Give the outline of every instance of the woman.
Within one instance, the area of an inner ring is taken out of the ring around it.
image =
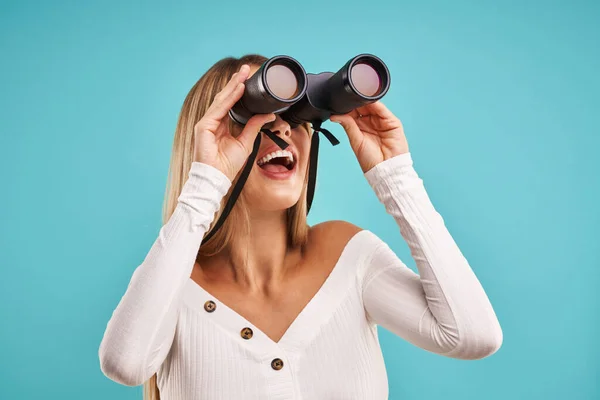
[[[143,263],[135,271],[125,293],[109,321],[99,351],[102,372],[112,380],[130,386],[146,383],[147,398],[176,399],[385,399],[388,395],[387,377],[377,335],[377,324],[427,351],[459,359],[479,359],[493,354],[502,344],[502,331],[486,294],[428,198],[423,183],[415,171],[401,123],[380,101],[344,115],[332,116],[330,120],[343,125],[366,180],[397,224],[415,259],[419,274],[412,272],[381,239],[369,231],[344,221],[330,221],[308,227],[306,220],[306,190],[311,130],[309,125],[292,128],[277,115],[255,115],[243,128],[233,125],[227,112],[243,94],[245,81],[267,58],[251,54],[240,59],[226,58],[214,65],[194,86],[184,102],[175,137],[163,227]],[[264,125],[289,144],[286,154],[265,135],[255,162],[241,195],[221,229],[200,248],[201,240],[218,218],[238,175],[251,151],[254,140]]]

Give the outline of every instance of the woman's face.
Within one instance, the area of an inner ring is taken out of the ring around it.
[[[243,189],[243,193],[251,210],[270,211],[283,210],[291,207],[297,203],[300,198],[303,189],[308,166],[310,146],[310,134],[302,124],[293,129],[278,114],[276,120],[266,125],[265,128],[270,130],[289,145],[284,151],[265,134],[261,133],[261,142],[256,160]],[[260,66],[251,66],[250,77],[258,70]],[[291,163],[288,159],[292,157]]]

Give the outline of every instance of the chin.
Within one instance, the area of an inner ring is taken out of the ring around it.
[[[280,193],[276,190],[272,190],[267,192],[262,196],[258,199],[253,202],[256,208],[258,208],[264,211],[278,211],[287,209],[292,207],[298,202],[299,198],[299,194],[295,193]]]
[[[251,207],[257,209],[264,211],[278,211],[290,208],[297,204],[302,193],[303,187],[303,183],[299,176],[298,172],[306,173],[304,169],[293,169],[291,176],[286,177],[270,176],[254,168],[244,188],[246,195]]]

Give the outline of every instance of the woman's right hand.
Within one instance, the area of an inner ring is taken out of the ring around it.
[[[253,149],[253,144],[263,125],[275,120],[276,116],[272,114],[258,114],[250,118],[240,134],[235,138],[229,131],[227,118],[229,110],[244,94],[245,82],[249,75],[250,69],[249,65],[243,65],[238,72],[234,74],[228,83],[215,97],[211,105],[202,118],[194,127],[194,161],[210,165],[220,170],[232,181],[244,165]]]

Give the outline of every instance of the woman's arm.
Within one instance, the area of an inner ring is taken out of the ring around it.
[[[161,229],[157,238],[143,262],[134,272],[125,293],[109,320],[99,350],[101,369],[106,376],[115,381],[128,386],[134,386],[142,384],[156,372],[169,352],[174,336],[179,306],[183,287],[190,277],[200,244],[219,208],[222,199],[231,185],[231,181],[219,170],[203,163],[194,162],[190,169],[187,180],[178,199],[178,203],[171,217]]]
[[[362,271],[363,295],[365,309],[369,319],[419,347],[448,357],[464,359],[479,359],[493,354],[501,345],[503,338],[501,328],[494,311],[483,288],[447,229],[442,218],[433,207],[422,182],[414,169],[410,153],[405,153],[381,162],[364,174],[388,213],[395,219],[416,263],[418,275],[408,268],[384,242],[379,241],[373,250],[371,258]]]

